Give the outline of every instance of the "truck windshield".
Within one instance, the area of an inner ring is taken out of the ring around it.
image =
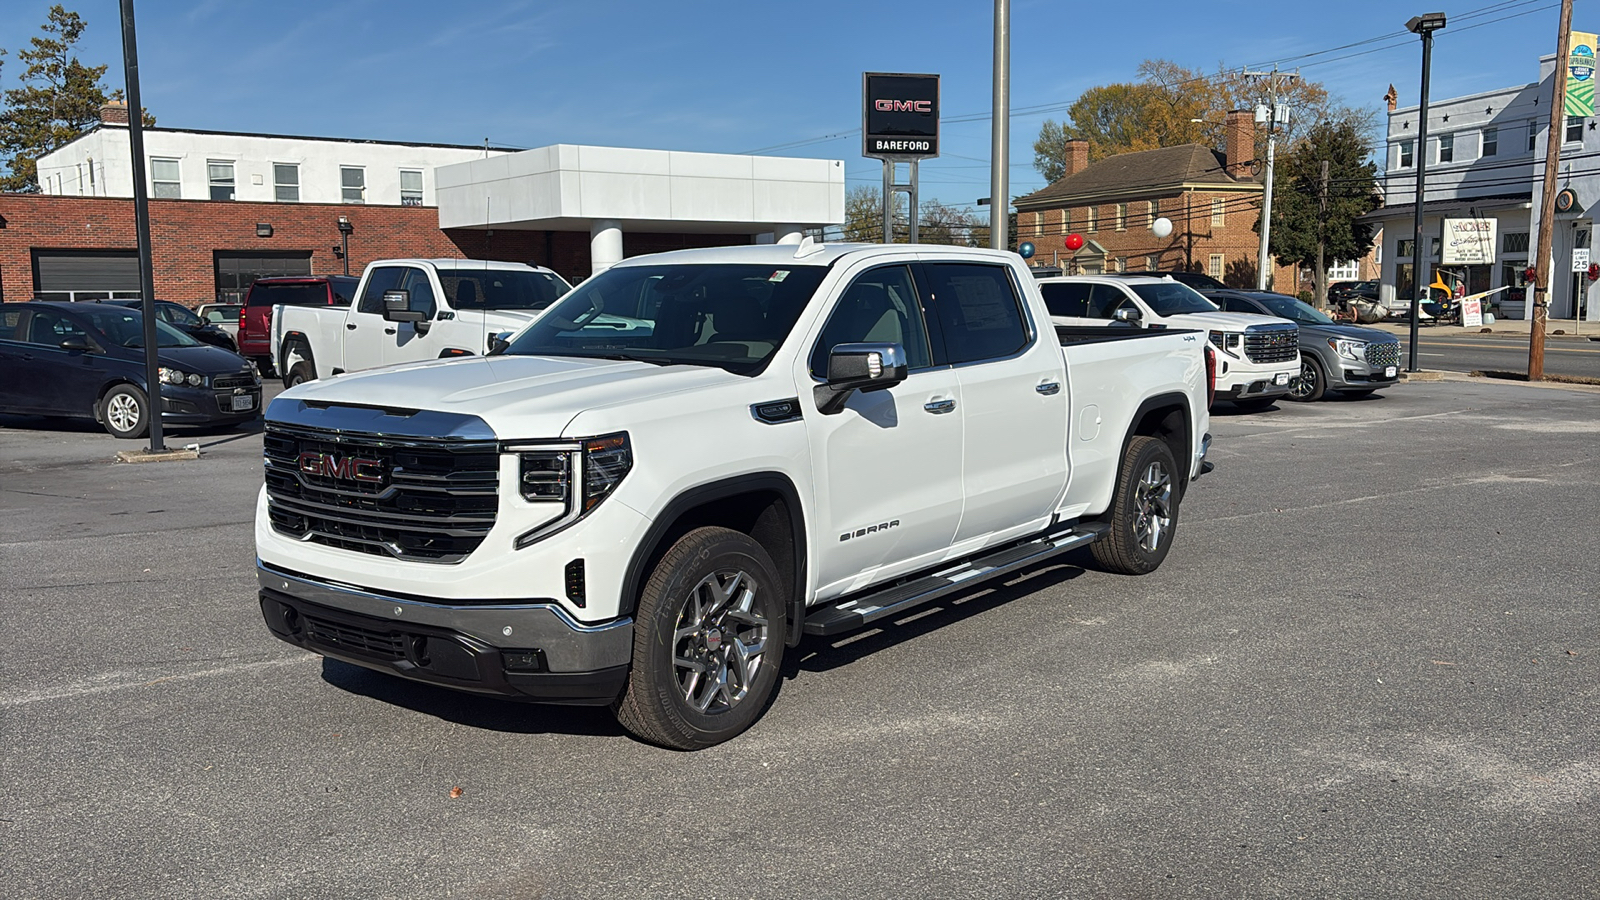
[[[485,269],[438,269],[439,278],[451,307],[458,310],[543,310],[572,288],[553,273],[532,271]]]
[[[1188,286],[1174,282],[1167,283],[1131,285],[1132,290],[1157,314],[1162,316],[1193,313],[1214,312],[1220,308]]]
[[[622,359],[720,367],[739,374],[757,374],[786,337],[828,270],[824,267],[733,264],[620,265],[591,278],[560,300],[515,339],[507,354]]]

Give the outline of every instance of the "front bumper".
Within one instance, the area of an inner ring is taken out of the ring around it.
[[[437,601],[421,597],[384,594],[315,579],[272,567],[257,560],[259,600],[267,626],[279,639],[319,654],[413,680],[466,691],[556,704],[605,705],[619,696],[628,676],[633,644],[633,623],[629,617],[594,626],[576,622],[554,601]]]
[[[1267,377],[1262,379],[1244,382],[1225,389],[1219,387],[1216,393],[1216,398],[1226,400],[1269,398],[1285,396],[1290,392],[1290,384],[1275,384],[1275,377]]]
[[[230,388],[194,387],[162,384],[160,391],[163,424],[200,425],[248,420],[258,417],[262,411],[261,385],[257,384]],[[236,402],[241,408],[235,409]]]

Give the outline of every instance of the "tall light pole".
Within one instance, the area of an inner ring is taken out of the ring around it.
[[[1254,78],[1269,77],[1268,109],[1266,119],[1268,130],[1267,152],[1261,220],[1259,230],[1257,290],[1263,291],[1267,290],[1271,256],[1269,252],[1270,221],[1274,188],[1276,125],[1279,119],[1278,79],[1282,77],[1291,80],[1299,78],[1297,74],[1281,74],[1275,69],[1271,72],[1245,72],[1245,76]]]
[[[1009,202],[1008,170],[1009,156],[1009,0],[995,0],[994,15],[993,84],[990,211],[991,225],[991,249],[1004,250],[1009,247],[1008,224]]]
[[[1408,372],[1419,372],[1419,322],[1423,292],[1427,289],[1422,274],[1422,262],[1424,258],[1423,211],[1427,157],[1428,111],[1432,34],[1446,27],[1446,15],[1440,11],[1411,18],[1405,25],[1408,30],[1420,36],[1422,41],[1422,61],[1417,143],[1412,275],[1413,279],[1410,318]]]
[[[162,416],[161,383],[159,376],[159,348],[147,193],[146,188],[141,98],[140,94],[133,0],[120,0],[125,76],[125,91],[128,105],[130,146],[133,182],[136,241],[138,250],[142,303],[142,317],[146,381],[149,452],[153,454],[165,452]]]

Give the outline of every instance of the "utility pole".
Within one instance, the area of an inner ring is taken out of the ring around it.
[[[1315,301],[1319,309],[1327,306],[1327,269],[1325,263],[1326,220],[1328,214],[1329,196],[1330,160],[1321,160],[1318,198],[1319,209],[1317,256],[1317,268],[1314,274]]]
[[[1261,219],[1259,233],[1257,290],[1267,290],[1270,260],[1269,251],[1271,210],[1272,206],[1275,162],[1275,132],[1279,117],[1279,104],[1278,86],[1280,77],[1293,81],[1299,78],[1298,74],[1280,73],[1276,67],[1270,72],[1244,72],[1246,78],[1269,78],[1268,108],[1266,118],[1268,130],[1267,154]]]
[[[991,222],[991,248],[1001,250],[1008,249],[1009,176],[1009,0],[995,0],[994,13],[993,85],[990,212]]]
[[[1545,332],[1550,298],[1549,289],[1553,279],[1553,223],[1557,190],[1556,181],[1559,166],[1570,43],[1572,0],[1563,0],[1560,15],[1557,53],[1552,75],[1552,94],[1540,218],[1536,252],[1533,317],[1530,329],[1528,376],[1530,381],[1542,381],[1544,373]]]

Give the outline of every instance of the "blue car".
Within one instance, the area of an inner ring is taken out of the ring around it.
[[[115,437],[137,439],[148,433],[152,415],[145,365],[143,319],[138,311],[108,304],[33,301],[0,304],[0,413],[93,418]],[[254,366],[238,354],[199,342],[166,323],[156,321],[162,426],[239,424],[260,416],[262,384]]]

